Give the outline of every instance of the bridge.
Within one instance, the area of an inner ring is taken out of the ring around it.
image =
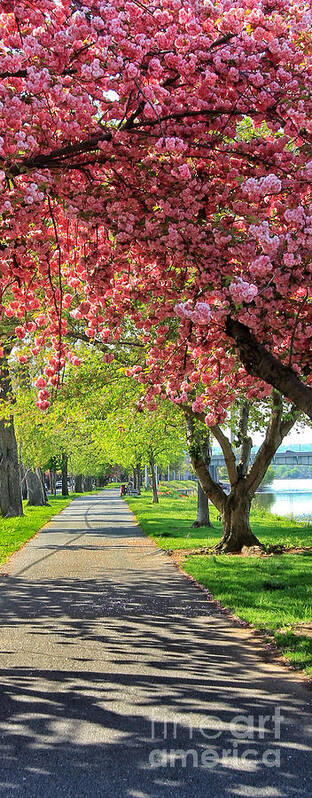
[[[297,451],[287,450],[284,452],[277,451],[273,458],[272,457],[271,465],[312,466],[312,451],[305,450]],[[218,481],[218,468],[225,465],[223,454],[215,454],[211,456],[210,471],[212,478]],[[258,450],[252,450],[250,461],[252,463],[255,459]],[[239,454],[237,458],[238,460]]]

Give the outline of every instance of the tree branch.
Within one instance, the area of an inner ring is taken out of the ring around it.
[[[83,153],[90,152],[97,149],[100,141],[112,141],[112,135],[111,131],[106,131],[94,136],[87,140],[73,143],[47,153],[42,153],[29,158],[24,158],[18,163],[8,163],[8,170],[12,176],[18,175],[29,169],[52,168],[60,168],[69,157],[81,155]]]
[[[209,470],[209,465],[210,457],[204,454],[203,447],[198,435],[195,430],[194,423],[196,416],[190,408],[184,408],[185,417],[186,419],[187,437],[191,461],[196,474],[204,492],[222,514],[227,497],[221,486],[212,479]]]
[[[218,442],[222,450],[224,457],[227,469],[230,482],[231,485],[235,485],[238,479],[238,473],[236,464],[235,455],[231,444],[229,440],[218,425],[216,425],[210,428],[213,435]]]
[[[241,446],[240,453],[240,460],[237,466],[238,477],[242,477],[246,476],[252,448],[252,439],[248,436],[249,404],[247,401],[243,401],[241,406],[240,415],[238,435]]]
[[[312,419],[312,389],[304,384],[298,377],[292,368],[284,366],[277,357],[273,356],[263,345],[259,343],[248,327],[240,322],[235,320],[228,315],[226,325],[226,334],[233,339],[238,349],[240,359],[246,370],[250,375],[258,377],[272,386],[286,397],[292,400],[297,409],[305,413]]]
[[[274,455],[281,444],[283,439],[288,433],[297,419],[299,414],[297,408],[293,407],[287,419],[283,419],[283,404],[281,395],[274,390],[272,398],[272,412],[269,424],[266,433],[265,439],[258,451],[255,459],[246,478],[246,489],[253,495],[261,483]]]
[[[222,450],[228,472],[228,474],[231,485],[237,484],[238,476],[234,452],[229,440],[218,425],[210,426],[209,428],[211,432],[218,442]],[[190,406],[183,405],[182,408],[186,414],[201,421],[204,425],[205,421],[205,413],[194,412]]]

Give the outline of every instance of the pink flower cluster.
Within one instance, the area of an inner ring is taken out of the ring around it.
[[[282,189],[282,184],[280,179],[274,174],[270,174],[259,179],[252,177],[248,179],[243,185],[243,191],[252,201],[258,201],[267,195],[279,194]]]
[[[241,278],[236,278],[231,284],[229,288],[229,292],[233,301],[237,304],[245,303],[249,303],[254,300],[258,293],[258,289],[256,285],[248,283]]]
[[[176,314],[182,318],[184,317],[189,319],[198,324],[203,325],[209,325],[211,318],[211,309],[208,303],[203,302],[199,302],[192,308],[189,303],[180,303],[176,305],[174,309]]]
[[[57,387],[67,360],[78,367],[79,357],[71,351],[73,335],[100,344],[109,365],[115,345],[133,336],[140,352],[148,350],[146,365],[130,370],[145,392],[166,393],[174,401],[190,401],[210,422],[223,419],[232,401],[241,395],[263,398],[264,385],[242,371],[226,331],[226,316],[230,312],[244,323],[284,361],[292,346],[292,360],[303,379],[312,366],[312,307],[300,297],[300,288],[311,283],[312,215],[311,173],[312,57],[307,38],[310,17],[306,0],[208,0],[155,0],[152,14],[150,4],[123,0],[94,0],[90,14],[88,4],[46,0],[27,3],[3,2],[0,15],[2,42],[0,117],[0,212],[1,216],[0,283],[6,320],[12,319],[21,358],[49,351],[44,369],[47,385],[38,385],[40,406],[45,410],[51,386]],[[181,324],[173,319],[173,306]],[[292,342],[289,330],[297,330]]]

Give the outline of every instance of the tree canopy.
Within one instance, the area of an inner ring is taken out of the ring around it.
[[[51,387],[58,384],[66,356],[78,360],[65,338],[70,317],[84,322],[86,336],[108,342],[132,334],[150,349],[145,366],[137,366],[137,379],[180,404],[191,398],[195,411],[205,412],[207,424],[223,421],[230,403],[244,391],[248,398],[266,396],[273,371],[284,393],[291,397],[291,386],[297,385],[296,405],[306,396],[305,410],[309,412],[311,369],[312,306],[310,301],[311,199],[311,15],[304,0],[255,0],[182,3],[178,0],[92,2],[39,0],[35,6],[26,0],[1,3],[2,49],[0,70],[1,94],[0,166],[1,190],[1,288],[6,317],[16,319],[16,336],[23,342],[31,340],[34,353],[48,341],[52,352],[39,388],[38,405],[44,410],[48,405]],[[267,349],[283,371],[265,369]],[[244,368],[233,345],[233,337],[238,344]],[[251,357],[260,342],[262,351]]]

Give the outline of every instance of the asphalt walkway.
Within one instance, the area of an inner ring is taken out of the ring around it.
[[[261,648],[250,642],[247,632],[238,628],[175,568],[169,557],[158,549],[139,531],[124,501],[113,491],[76,500],[0,569],[0,614],[1,618],[0,659],[0,783],[1,797],[48,798],[202,798],[237,797],[304,798],[311,795],[312,693],[281,665],[266,662]]]

